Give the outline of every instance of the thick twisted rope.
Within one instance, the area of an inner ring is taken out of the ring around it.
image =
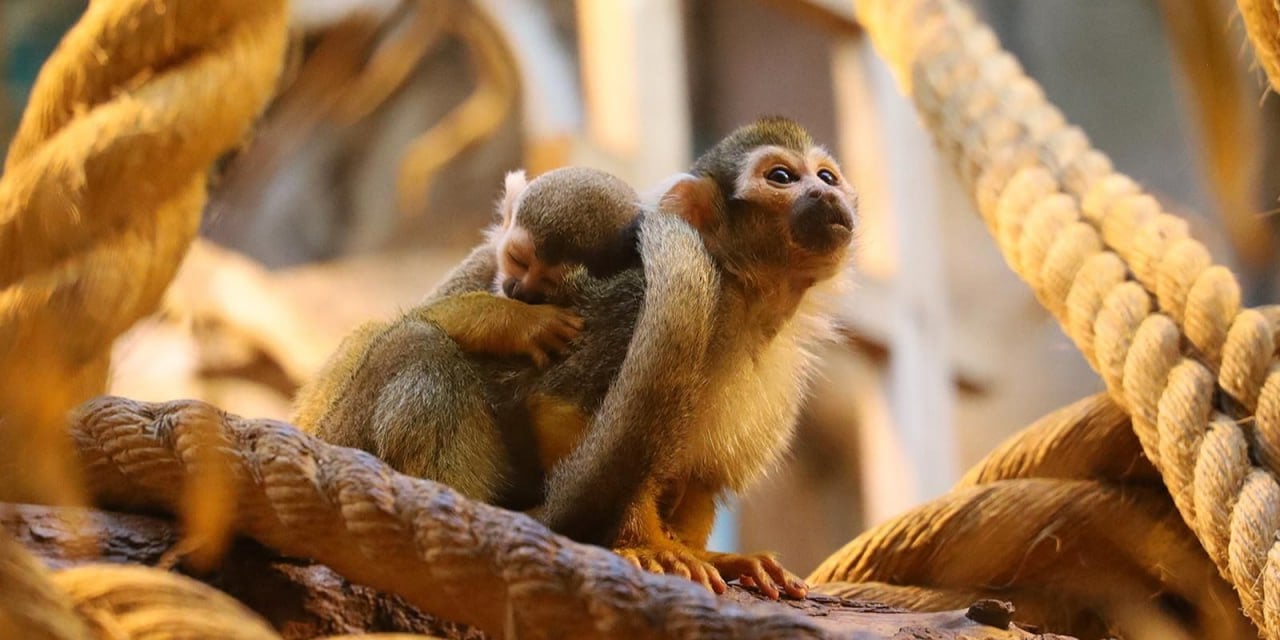
[[[1105,396],[1095,396],[1051,413],[1004,444],[969,472],[954,491],[863,534],[830,557],[809,578],[823,593],[885,602],[913,609],[949,609],[984,597],[1014,602],[1020,620],[1081,637],[1104,637],[1108,631],[1122,636],[1248,638],[1257,632],[1239,612],[1239,602],[1174,510],[1155,470],[1146,462],[1126,414]],[[1169,610],[1191,611],[1187,616],[1170,615]]]
[[[287,19],[284,0],[123,0],[93,3],[43,67],[11,147],[0,184],[0,422],[0,454],[6,464],[1,492],[12,498],[65,500],[67,492],[49,496],[50,487],[65,486],[72,473],[47,453],[65,451],[59,440],[66,410],[104,390],[111,342],[141,316],[154,310],[199,226],[208,167],[216,157],[239,143],[271,93],[281,65]]]
[[[89,564],[50,572],[7,533],[0,530],[0,636],[7,638],[46,638],[58,640],[87,640],[91,638],[124,638],[135,639],[184,637],[244,640],[279,640],[280,636],[256,614],[226,594],[193,579],[150,567],[101,564]]]
[[[88,623],[96,638],[161,639],[179,637],[237,640],[279,640],[281,636],[259,616],[231,597],[214,588],[190,578],[154,568],[128,565],[90,564],[59,570],[52,575],[52,583],[66,594],[75,604],[76,613]]]
[[[748,611],[719,600],[689,580],[645,574],[605,549],[578,544],[554,535],[532,519],[465,499],[445,486],[396,473],[369,454],[324,443],[282,423],[242,420],[195,401],[148,404],[117,398],[99,398],[81,407],[72,427],[90,487],[100,500],[116,506],[178,510],[183,500],[183,483],[212,438],[199,430],[211,425],[235,481],[236,529],[287,554],[318,559],[354,581],[400,595],[429,614],[477,627],[497,637],[546,638],[591,637],[666,638],[693,637],[823,637],[820,627],[799,615]]]
[[[1091,148],[1083,133],[1070,126],[968,8],[952,0],[859,0],[860,19],[945,152],[955,161],[1010,266],[1029,284],[1103,378],[1111,395],[1129,412],[1145,453],[1157,465],[1178,509],[1221,572],[1236,588],[1247,614],[1268,637],[1280,638],[1280,488],[1273,473],[1280,458],[1280,367],[1276,367],[1274,328],[1262,312],[1240,308],[1239,284],[1227,269],[1214,264],[1203,246],[1189,237],[1185,222],[1166,213],[1130,179],[1113,171],[1108,158]],[[1264,464],[1253,465],[1250,452]]]
[[[71,601],[51,580],[44,566],[5,531],[0,531],[0,636],[18,638],[47,638],[53,640],[85,640],[91,637],[89,629],[74,611]]]

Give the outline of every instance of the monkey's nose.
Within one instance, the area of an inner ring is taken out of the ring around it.
[[[806,195],[808,199],[813,200],[821,200],[825,192],[823,189],[814,187],[809,190]]]
[[[503,282],[502,289],[505,295],[509,298],[515,299],[518,297],[519,289],[519,279],[512,277]]]

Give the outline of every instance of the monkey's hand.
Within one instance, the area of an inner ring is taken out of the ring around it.
[[[483,292],[474,292],[446,297],[417,311],[422,318],[436,324],[450,336],[464,352],[502,356],[529,356],[539,368],[549,363],[550,355],[563,352],[582,329],[582,319],[570,310],[552,305],[533,305]]]
[[[515,352],[528,355],[538,367],[545,367],[549,360],[549,354],[559,354],[568,348],[570,341],[577,337],[583,326],[583,321],[578,315],[567,309],[548,304],[530,305],[524,304],[523,318],[513,321],[520,323],[516,332],[511,338],[510,344]]]
[[[704,551],[697,554],[701,559],[715,568],[725,581],[737,579],[742,586],[758,588],[767,598],[776,600],[780,597],[779,584],[788,596],[799,599],[806,598],[809,589],[804,581],[782,567],[773,554],[764,553],[746,554],[723,553]]]
[[[660,548],[648,547],[631,547],[615,549],[615,553],[636,567],[653,573],[684,577],[700,584],[715,594],[722,594],[727,590],[727,586],[719,571],[710,563],[699,558],[697,553],[678,545],[664,546]]]

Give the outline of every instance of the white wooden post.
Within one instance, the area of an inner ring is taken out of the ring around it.
[[[937,192],[938,172],[944,170],[910,103],[901,96],[887,68],[873,53],[865,37],[839,44],[833,53],[833,78],[841,130],[840,152],[851,179],[860,191],[862,219],[856,266],[865,276],[890,281],[888,301],[888,341],[890,363],[886,383],[881,390],[860,390],[867,525],[874,525],[914,505],[945,492],[957,477],[955,438],[952,426],[954,395],[952,360],[949,350],[947,306]],[[848,304],[858,305],[856,289]]]
[[[690,129],[681,8],[680,0],[577,0],[584,99],[588,137],[602,151],[621,159],[620,173],[638,187],[643,188],[687,167],[690,161]]]

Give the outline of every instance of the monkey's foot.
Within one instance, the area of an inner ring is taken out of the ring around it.
[[[745,554],[702,552],[700,556],[718,571],[724,580],[732,580],[737,579],[742,586],[758,588],[766,597],[776,600],[780,597],[779,584],[788,597],[802,599],[807,596],[808,586],[802,579],[783,568],[773,555],[765,553]]]
[[[638,568],[654,573],[684,577],[700,584],[716,594],[722,594],[727,590],[727,586],[719,571],[710,563],[699,558],[694,552],[676,547],[666,548],[628,547],[613,550],[620,556]]]

